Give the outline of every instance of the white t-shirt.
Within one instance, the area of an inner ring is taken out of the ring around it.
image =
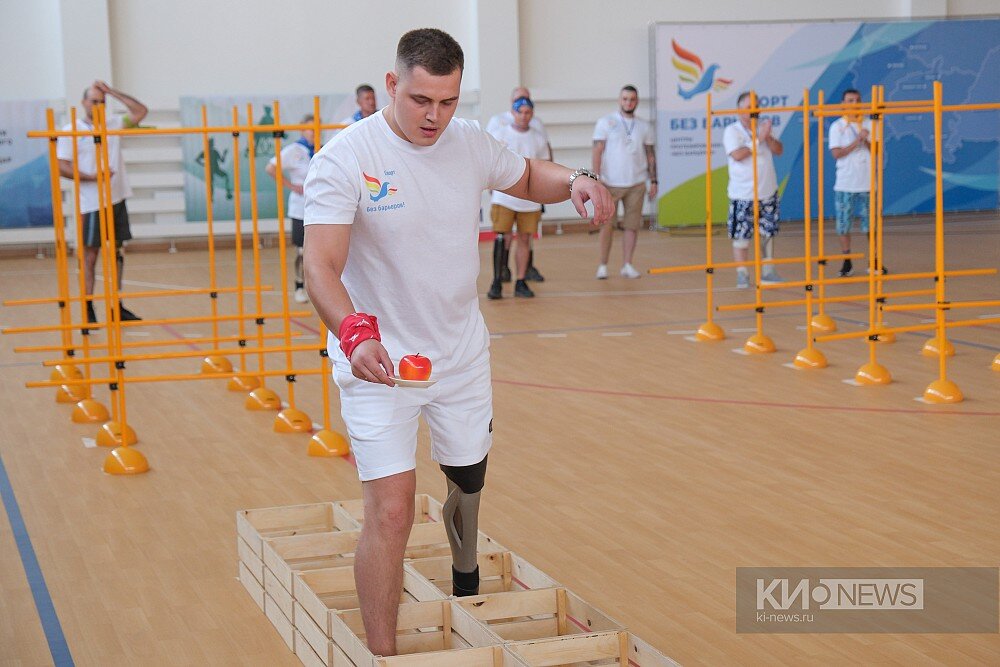
[[[282,170],[292,184],[297,185],[303,185],[311,158],[309,148],[298,142],[293,142],[283,147],[281,151]],[[286,213],[287,217],[301,220],[304,216],[304,196],[292,190],[289,195]],[[276,157],[272,157],[268,164],[277,165]]]
[[[616,112],[600,118],[594,127],[593,140],[606,142],[601,161],[601,180],[607,185],[614,187],[630,187],[640,183],[645,183],[648,177],[648,163],[644,146],[654,146],[655,140],[651,124],[638,117],[626,118],[620,113]]]
[[[133,195],[129,185],[120,148],[121,137],[116,135],[108,136],[108,151],[110,168],[113,172],[111,182],[112,204],[115,204]],[[91,136],[77,137],[78,164],[80,173],[92,175],[96,173],[96,157],[95,144]],[[80,181],[80,212],[84,214],[99,210],[100,206],[96,181]],[[57,142],[57,159],[73,161],[72,137],[58,137]],[[124,115],[107,116],[107,129],[120,129],[124,127]],[[93,125],[84,118],[76,118],[76,131],[93,131]],[[63,131],[73,130],[72,124],[68,123],[61,127]]]
[[[381,111],[343,130],[313,157],[305,183],[305,224],[351,224],[350,248],[342,279],[357,311],[377,316],[383,343],[395,365],[403,355],[419,353],[432,359],[435,376],[449,375],[488,360],[489,335],[478,304],[477,282],[480,266],[478,243],[481,194],[486,189],[508,189],[522,177],[527,163],[468,120],[454,118],[433,146],[419,147],[395,135]],[[330,358],[345,370],[350,366],[333,331],[327,339]]]
[[[730,154],[736,150],[745,147],[750,149],[752,144],[750,131],[738,121],[728,125],[724,130],[723,143],[728,160],[728,197],[732,200],[754,200],[753,175],[753,161],[749,158],[739,161],[735,160]],[[757,141],[757,156],[758,200],[767,200],[777,192],[777,178],[772,153],[766,142]]]
[[[869,192],[871,180],[870,175],[870,149],[862,144],[847,155],[836,160],[836,176],[834,190],[842,192]],[[832,124],[829,131],[829,148],[843,148],[853,143],[859,135],[858,123],[849,123],[846,118],[841,117]],[[861,124],[864,129],[871,133],[871,119],[864,119]]]
[[[526,158],[541,159],[548,159],[548,151],[547,142],[543,134],[529,126],[528,130],[523,132],[519,131],[512,125],[506,125],[498,128],[491,134],[502,144],[514,152]],[[520,199],[506,194],[498,190],[492,190],[491,203],[500,205],[517,212],[532,212],[541,210],[541,204],[527,200]]]
[[[487,124],[486,131],[495,136],[497,130],[504,126],[513,125],[515,119],[512,110],[508,111],[492,116]],[[530,128],[540,132],[545,139],[548,144],[549,139],[543,123],[537,117],[533,116],[529,124]]]

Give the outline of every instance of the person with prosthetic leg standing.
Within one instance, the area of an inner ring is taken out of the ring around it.
[[[544,204],[571,198],[578,213],[586,217],[585,202],[594,202],[594,224],[604,224],[612,212],[609,192],[587,172],[518,156],[471,122],[452,118],[458,103],[464,62],[463,50],[452,37],[434,28],[408,31],[399,41],[394,69],[385,75],[389,103],[384,109],[344,129],[313,157],[305,183],[305,270],[308,295],[329,330],[328,349],[362,486],[365,518],[355,557],[355,577],[367,645],[374,654],[396,655],[396,624],[403,577],[402,564],[413,520],[418,420],[422,417],[430,427],[432,459],[443,467],[450,486],[446,514],[459,594],[478,590],[475,554],[479,500],[485,481],[486,458],[492,444],[493,418],[488,330],[480,310],[476,283],[479,274],[478,215],[482,191],[490,189]],[[433,360],[435,384],[424,389],[396,386],[394,359],[417,352]]]

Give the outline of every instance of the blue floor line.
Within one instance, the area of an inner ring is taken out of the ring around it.
[[[0,499],[5,507],[14,537],[48,644],[51,656],[56,667],[72,667],[74,663],[66,641],[43,575],[22,517],[2,459],[0,457]]]

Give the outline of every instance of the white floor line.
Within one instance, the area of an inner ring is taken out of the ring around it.
[[[734,333],[756,333],[757,329],[754,327],[748,327],[746,328],[735,328],[731,330]]]
[[[798,371],[804,370],[803,369],[791,362],[787,362],[781,365],[788,368]]]
[[[566,338],[568,334],[562,333],[540,333],[536,335],[539,338]]]
[[[669,335],[683,335],[688,336],[696,334],[698,330],[668,330],[667,333]]]
[[[502,334],[491,334],[490,337],[491,340],[501,339],[505,336]]]
[[[85,437],[81,438],[84,448],[97,448],[96,439],[92,438]]]
[[[745,356],[750,356],[750,353],[745,350],[746,349],[740,348],[735,348],[737,349],[732,349],[732,352],[738,354]]]
[[[978,319],[989,319],[996,318],[1000,317],[1000,313],[994,313],[990,314],[986,314],[978,316]],[[1,327],[0,327],[1,330],[3,328]]]
[[[632,332],[605,332],[601,336],[608,337],[625,337],[632,336]]]
[[[915,401],[920,402],[927,405],[933,405],[922,396],[919,396],[914,398]]]
[[[684,340],[691,342],[698,343],[702,342],[695,336],[685,336]]]
[[[844,383],[853,386],[859,387],[863,386],[862,384],[858,382],[853,378],[848,378],[850,379],[845,379],[841,381]]]

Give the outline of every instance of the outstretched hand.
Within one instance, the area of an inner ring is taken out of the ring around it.
[[[596,226],[604,224],[610,219],[613,210],[611,195],[605,186],[592,178],[581,176],[574,181],[571,196],[571,202],[581,218],[587,218],[588,214],[585,205],[589,201],[593,203],[593,216],[590,223]]]
[[[394,373],[394,366],[384,346],[378,340],[370,339],[359,344],[352,353],[350,361],[353,375],[358,378],[373,383],[384,384],[390,387],[394,387],[396,383],[392,380]]]

